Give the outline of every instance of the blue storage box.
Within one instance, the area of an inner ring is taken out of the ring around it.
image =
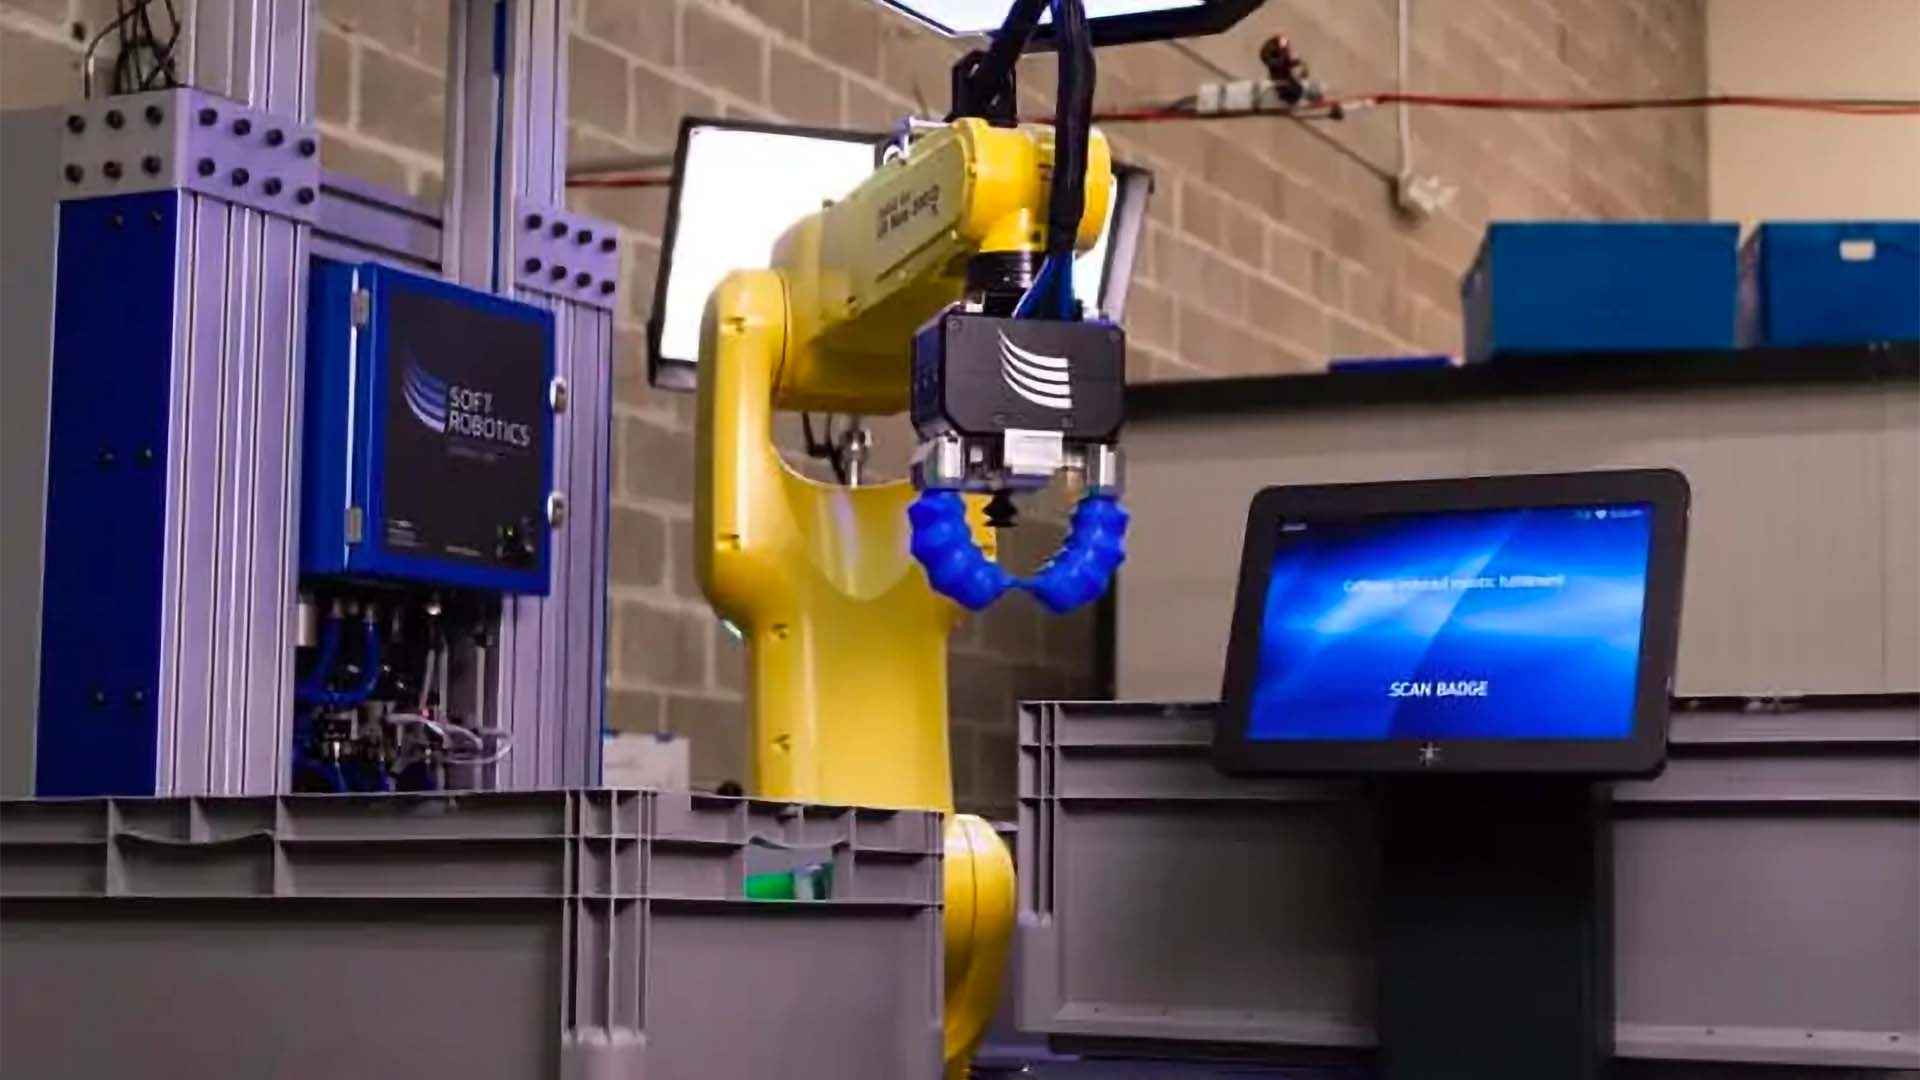
[[[1741,251],[1741,343],[1783,346],[1843,345],[1876,342],[1920,340],[1920,221],[1772,222],[1756,228]]]
[[[1461,285],[1467,361],[1478,362],[1503,354],[1706,349],[1725,349],[1734,346],[1738,279],[1738,228],[1730,223],[1611,222],[1607,223],[1499,222],[1489,225],[1483,245]]]

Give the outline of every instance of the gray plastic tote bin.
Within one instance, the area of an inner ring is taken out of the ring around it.
[[[1212,706],[1147,703],[1033,703],[1022,709],[1020,747],[1018,1018],[1021,1029],[1050,1036],[1059,1046],[1180,1054],[1223,1045],[1278,1060],[1313,1060],[1308,1048],[1363,1048],[1373,1044],[1375,856],[1372,813],[1358,786],[1335,782],[1225,779],[1209,763]],[[1808,702],[1798,709],[1676,711],[1669,767],[1659,779],[1613,786],[1617,1055],[1647,1061],[1770,1063],[1849,1068],[1920,1068],[1920,712],[1909,695],[1890,706]]]
[[[514,1080],[900,1080],[938,1076],[941,1046],[941,814],[785,804],[674,793],[595,789],[508,793],[0,801],[0,1065],[8,1077],[303,1078]],[[747,875],[797,869],[831,893],[825,900],[747,900]]]

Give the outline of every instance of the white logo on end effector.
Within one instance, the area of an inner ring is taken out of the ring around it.
[[[1003,330],[999,335],[1003,379],[1013,391],[1028,402],[1046,408],[1063,411],[1071,410],[1073,406],[1070,376],[1070,361],[1065,357],[1049,356],[1033,352],[1013,344]]]
[[[1120,449],[1111,443],[1078,438],[1070,442],[1064,430],[1005,427],[991,434],[964,434],[941,426],[932,432],[924,430],[912,458],[914,484],[920,488],[990,493],[1029,491],[1043,487],[1061,470],[1079,474],[1088,493],[1117,495],[1123,486]],[[998,339],[1003,382],[1022,399],[1043,408],[1064,412],[1074,409],[1070,359],[1045,355],[1017,345],[1001,330]],[[1007,418],[995,416],[996,428]]]

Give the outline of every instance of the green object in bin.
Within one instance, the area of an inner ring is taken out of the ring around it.
[[[788,871],[748,874],[745,880],[744,891],[746,898],[754,900],[825,900],[831,897],[832,869],[831,863],[818,863]]]

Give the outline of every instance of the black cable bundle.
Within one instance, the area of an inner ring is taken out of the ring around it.
[[[111,68],[108,92],[115,95],[130,94],[146,90],[171,88],[179,85],[176,57],[182,32],[182,23],[174,0],[163,0],[170,24],[167,36],[163,41],[155,28],[150,11],[156,0],[115,0],[116,17],[90,41],[83,58],[83,88],[88,98],[93,94],[92,72],[95,55],[109,37],[115,37],[117,46]]]
[[[953,108],[947,117],[949,121],[964,116],[978,116],[1011,126],[1015,123],[1016,107],[1013,72],[1019,59],[1050,0],[1013,0],[1001,28],[993,34],[988,49],[969,54],[956,64]]]
[[[1071,269],[1075,239],[1085,207],[1085,186],[1093,108],[1096,64],[1082,0],[1052,0],[1058,71],[1054,125],[1055,136],[1052,184],[1048,208],[1046,260],[1053,270],[1047,283],[1057,296],[1055,308],[1061,318],[1078,318],[1072,294]]]
[[[836,437],[833,414],[824,414],[824,438],[816,438],[813,423],[814,413],[802,411],[801,416],[804,453],[810,458],[827,462],[837,482],[846,484],[850,475],[845,454]]]
[[[993,104],[1011,102],[1014,66],[1034,31],[1043,10],[1051,10],[1058,65],[1053,176],[1046,219],[1048,234],[1041,269],[1014,312],[1022,318],[1043,310],[1060,319],[1077,319],[1079,313],[1072,286],[1073,245],[1085,207],[1085,178],[1092,121],[1096,69],[1092,40],[1082,0],[1013,0],[1003,24],[986,50],[968,55],[956,68],[954,116],[986,115]]]

